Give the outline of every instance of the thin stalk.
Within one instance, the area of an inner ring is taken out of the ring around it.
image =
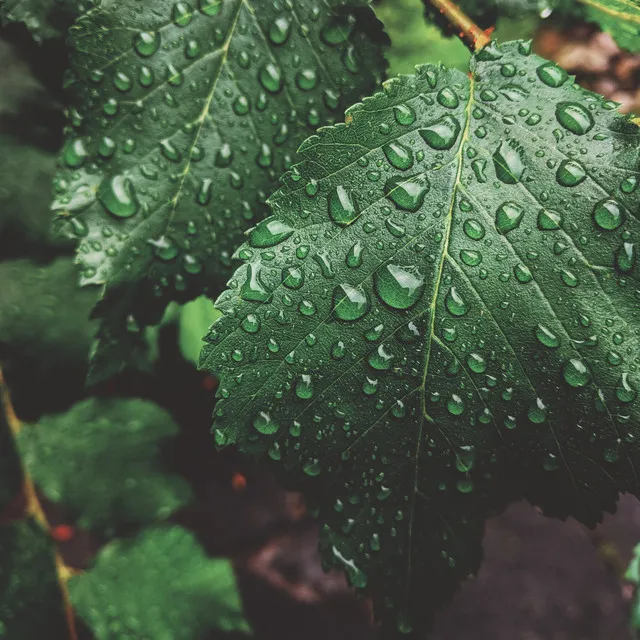
[[[458,35],[473,52],[479,51],[491,41],[490,35],[494,28],[483,30],[470,18],[451,0],[429,0],[430,4],[442,14],[448,21],[453,28],[457,31]]]
[[[24,517],[32,517],[51,538],[51,526],[38,499],[34,483],[24,464],[21,459],[21,466],[23,482],[23,490],[26,502]],[[76,572],[65,564],[57,549],[55,549],[54,554],[55,565],[59,586],[63,599],[70,640],[78,640],[75,618],[69,595],[67,584],[69,578]],[[17,456],[19,451],[17,441],[22,425],[15,413],[7,386],[0,367],[0,408],[6,417],[14,442]]]

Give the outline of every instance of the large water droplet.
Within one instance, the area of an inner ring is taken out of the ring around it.
[[[549,348],[556,348],[560,345],[560,341],[556,334],[542,324],[538,324],[535,331],[535,334],[538,340],[545,346]]]
[[[430,189],[430,183],[425,174],[417,174],[409,177],[397,177],[387,180],[385,187],[387,194],[387,198],[391,200],[398,208],[412,212],[416,212],[423,204],[426,196]]]
[[[378,346],[377,350],[371,353],[368,360],[370,365],[377,370],[388,370],[392,367],[393,355],[387,351],[386,345],[382,344]]]
[[[273,61],[267,61],[260,67],[259,74],[259,80],[262,86],[268,91],[272,93],[277,93],[282,89],[283,81],[281,72],[278,66]]]
[[[411,266],[403,266],[392,264],[386,264],[375,272],[374,277],[375,290],[383,302],[395,309],[408,309],[414,306],[420,299],[424,293],[425,283],[424,277],[417,267]]]
[[[459,293],[455,287],[451,287],[445,296],[445,306],[450,313],[455,316],[463,316],[468,312],[469,306]]]
[[[287,239],[294,233],[294,229],[285,222],[281,220],[273,218],[269,218],[260,222],[249,234],[249,244],[255,248],[263,248],[275,246]]]
[[[277,17],[276,17],[269,27],[269,38],[271,42],[277,45],[284,44],[290,36],[292,22],[290,17],[286,15],[282,15]]]
[[[358,217],[359,209],[357,201],[355,196],[349,188],[342,186],[337,186],[332,191],[329,197],[328,206],[329,217],[337,224],[344,227],[352,223]]]
[[[632,403],[637,397],[637,388],[633,385],[627,372],[622,374],[620,379],[616,388],[616,395],[619,400],[624,403]]]
[[[605,230],[614,230],[621,226],[624,220],[624,211],[616,200],[610,198],[599,202],[595,207],[593,211],[593,216],[594,220],[599,227]]]
[[[556,173],[556,180],[561,186],[570,187],[574,187],[582,183],[586,179],[587,173],[585,168],[582,164],[575,160],[569,160],[565,159],[560,164]]]
[[[396,142],[392,142],[383,146],[383,151],[390,164],[394,167],[401,170],[406,170],[412,167],[414,163],[412,150],[406,146]]]
[[[160,34],[156,32],[139,32],[134,37],[134,46],[139,55],[146,57],[152,56],[159,48],[161,40]]]
[[[111,214],[117,218],[128,218],[134,215],[138,210],[139,205],[133,183],[128,177],[119,174],[114,176],[108,177],[101,183],[97,193],[98,199]]]
[[[556,117],[559,123],[566,129],[578,135],[583,135],[592,129],[595,123],[593,117],[586,107],[578,103],[570,102],[560,102],[556,107]]]
[[[616,252],[616,266],[618,270],[624,273],[628,273],[632,271],[636,263],[637,255],[635,244],[630,242],[624,242]]]
[[[496,212],[496,227],[499,233],[504,234],[517,228],[520,224],[524,214],[524,209],[518,204],[511,202],[505,202],[499,206]]]
[[[312,398],[314,392],[313,383],[312,379],[310,375],[304,374],[297,380],[295,391],[297,396],[301,399],[307,400]]]
[[[536,71],[538,76],[543,83],[550,87],[557,88],[563,85],[568,78],[568,73],[562,68],[557,65],[553,62],[549,61],[539,66]]]
[[[276,423],[271,420],[269,413],[262,411],[257,414],[253,420],[253,427],[260,433],[266,435],[271,435],[277,432],[280,427]]]
[[[427,127],[419,130],[421,136],[429,146],[436,150],[447,150],[453,147],[460,133],[461,127],[457,119],[449,115],[446,115]]]
[[[298,267],[287,267],[282,270],[282,282],[285,287],[292,289],[299,289],[303,285],[304,281],[304,272],[302,268]]]
[[[586,386],[591,380],[591,374],[589,368],[582,360],[575,358],[566,361],[563,366],[562,373],[565,380],[570,386],[577,388]]]
[[[519,144],[512,139],[507,141],[502,141],[493,155],[494,168],[498,179],[506,184],[515,184],[520,181],[525,169],[525,166],[523,161],[522,150]]]
[[[343,283],[335,288],[333,292],[333,313],[339,319],[345,321],[354,321],[364,316],[369,311],[369,301],[367,295],[361,288],[357,288],[347,283]]]

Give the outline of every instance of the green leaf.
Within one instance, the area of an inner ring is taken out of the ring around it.
[[[59,587],[55,565],[52,542],[35,521],[29,520],[0,527],[0,637],[12,640],[32,640],[36,638],[68,638],[69,634],[65,617],[63,599]]]
[[[16,22],[24,23],[31,33],[34,39],[39,42],[50,39],[64,37],[68,28],[79,15],[93,6],[96,0],[4,0],[0,6],[0,20],[4,25]]]
[[[640,585],[640,544],[633,549],[633,556],[624,577],[628,581],[632,582],[636,587],[636,592],[631,609],[631,626],[635,629],[640,629],[640,594],[638,594],[637,589],[638,585]]]
[[[42,368],[50,368],[63,363],[81,364],[86,361],[95,327],[88,321],[88,315],[97,297],[95,289],[81,290],[77,284],[77,269],[71,258],[61,257],[44,266],[25,260],[14,260],[0,263],[0,353],[5,361],[28,361]]]
[[[25,426],[19,437],[19,445],[25,465],[36,484],[50,500],[66,505],[77,515],[81,526],[110,533],[166,518],[191,499],[191,491],[185,480],[178,476],[164,472],[159,448],[179,431],[169,413],[153,403],[137,399],[91,398],[74,405],[67,413],[43,417],[37,425]]]
[[[108,352],[93,373],[95,379],[109,376],[128,352],[128,327],[158,322],[169,300],[186,301],[219,286],[231,273],[230,255],[242,239],[244,230],[266,215],[265,197],[276,187],[279,175],[290,166],[297,147],[320,124],[333,123],[346,106],[375,88],[385,67],[381,50],[387,39],[366,0],[331,0],[320,7],[314,2],[252,4],[251,0],[205,0],[171,3],[104,0],[99,7],[80,18],[71,31],[71,130],[62,154],[54,204],[62,230],[81,239],[78,253],[84,284],[105,284],[104,295],[94,314],[102,319],[99,349]]]
[[[584,6],[586,19],[597,23],[603,31],[610,33],[620,47],[635,53],[640,52],[640,0],[579,0]]]
[[[240,600],[232,567],[228,560],[208,558],[191,533],[177,526],[166,528],[154,528],[146,530],[133,540],[118,540],[104,547],[98,555],[93,568],[85,574],[74,578],[69,582],[70,596],[75,608],[92,630],[97,640],[120,640],[125,637],[150,638],[157,640],[199,640],[208,631],[213,629],[251,631],[242,613]]]
[[[202,345],[202,337],[214,321],[222,314],[213,306],[213,302],[205,296],[202,296],[186,304],[180,309],[178,341],[181,352],[185,359],[198,365],[200,353]]]
[[[379,616],[405,629],[419,626],[480,563],[483,518],[524,495],[551,515],[572,516],[592,526],[615,503],[620,489],[639,493],[637,474],[640,413],[638,363],[640,348],[638,246],[639,237],[639,129],[601,97],[577,87],[562,69],[532,53],[528,42],[489,46],[471,60],[471,75],[430,65],[386,83],[384,91],[347,110],[346,124],[323,129],[300,147],[305,160],[283,177],[285,186],[269,200],[274,216],[256,227],[236,254],[245,260],[215,304],[224,314],[210,330],[200,364],[222,376],[215,413],[216,441],[260,454],[268,452],[292,483],[305,487],[319,500],[324,563],[344,568],[353,583],[374,595]]]

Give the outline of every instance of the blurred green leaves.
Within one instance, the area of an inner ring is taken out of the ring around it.
[[[66,505],[78,518],[78,524],[84,528],[98,530],[109,535],[166,518],[191,499],[191,491],[185,480],[176,475],[164,472],[160,446],[178,434],[178,427],[165,410],[151,402],[138,399],[90,398],[75,405],[66,413],[43,417],[37,425],[25,426],[19,435],[19,446],[27,469],[37,485],[50,500]]]
[[[231,563],[227,560],[208,558],[191,533],[178,526],[149,528],[134,539],[114,541],[102,549],[90,571],[71,580],[69,586],[72,603],[79,614],[92,629],[98,640],[122,640],[126,638],[147,638],[155,640],[199,640],[211,629],[242,631],[249,632],[250,628],[242,613],[241,604]]]

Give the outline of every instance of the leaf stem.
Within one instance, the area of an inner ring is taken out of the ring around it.
[[[35,485],[22,460],[20,460],[23,480],[23,490],[26,501],[26,506],[23,513],[24,517],[32,517],[51,538],[51,527],[37,496]],[[64,605],[70,640],[78,640],[75,618],[68,591],[67,582],[74,573],[74,570],[66,565],[57,549],[54,549],[54,558],[57,577]],[[17,443],[17,438],[22,428],[22,424],[15,413],[7,385],[0,367],[0,410],[4,412],[15,445],[16,455],[20,455]]]
[[[432,6],[441,12],[458,33],[458,35],[473,53],[479,51],[491,41],[490,35],[493,30],[493,27],[484,31],[451,0],[429,0]]]

